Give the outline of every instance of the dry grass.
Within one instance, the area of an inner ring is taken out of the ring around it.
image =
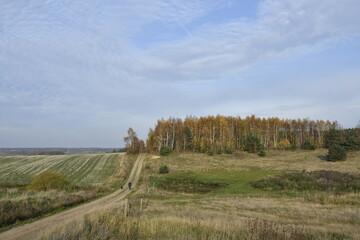
[[[56,190],[46,191],[38,191],[28,190],[23,187],[18,187],[16,188],[0,188],[0,228],[16,223],[16,222],[38,217],[51,212],[55,210],[76,205],[98,197],[109,191],[111,189],[100,187],[79,189],[70,191],[60,191]]]
[[[251,167],[257,167],[264,170],[275,171],[299,171],[304,170],[309,171],[324,170],[328,170],[353,173],[360,173],[360,156],[359,152],[350,152],[346,161],[344,162],[328,162],[324,160],[327,153],[327,149],[318,149],[313,151],[302,150],[290,151],[268,151],[266,157],[261,157],[256,154],[252,154],[245,152],[237,152],[231,155],[224,154],[220,155],[210,156],[206,154],[196,153],[185,153],[175,154],[165,157],[150,160],[149,162],[154,170],[156,171],[161,164],[167,164],[171,171],[202,171],[206,169],[224,169],[234,171],[247,171]]]
[[[338,239],[357,239],[358,235],[352,233],[357,226],[351,223],[343,229],[334,229],[338,221],[334,223],[326,223],[322,225],[329,225],[330,232],[326,227],[320,226],[314,227],[306,223],[288,219],[289,215],[294,216],[304,208],[297,206],[289,207],[291,203],[281,208],[281,203],[266,203],[261,199],[254,202],[244,202],[238,199],[210,199],[206,202],[199,202],[186,205],[175,205],[158,201],[152,201],[144,212],[140,216],[136,214],[129,217],[124,217],[122,209],[114,210],[107,212],[102,211],[88,216],[80,223],[67,225],[42,238],[54,240],[77,239],[210,239],[248,239],[269,240]],[[317,211],[307,217],[311,217],[322,212]],[[266,208],[270,213],[261,212]],[[305,211],[304,215],[312,212]],[[287,208],[285,212],[280,211]],[[271,210],[278,213],[271,213]]]

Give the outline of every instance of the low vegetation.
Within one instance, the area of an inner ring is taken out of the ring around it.
[[[159,188],[162,189],[174,192],[197,193],[208,193],[216,191],[226,186],[227,184],[222,183],[208,182],[202,181],[195,178],[188,177],[174,176],[170,176],[172,177],[155,178],[151,178],[150,181]]]
[[[344,192],[360,192],[360,174],[355,174],[343,173],[335,171],[326,171],[322,170],[320,171],[307,172],[305,171],[293,173],[287,173],[280,176],[273,177],[260,180],[252,183],[251,185],[256,188],[267,190],[281,190],[304,191],[324,191],[337,193]]]
[[[337,144],[334,144],[329,147],[329,151],[327,157],[327,161],[333,161],[331,162],[338,161],[342,161],[346,160],[347,153],[345,148]]]
[[[296,223],[284,223],[273,220],[266,220],[248,217],[244,219],[236,210],[231,214],[228,210],[216,211],[210,204],[206,209],[199,206],[184,205],[180,206],[176,205],[161,206],[156,202],[148,206],[145,212],[140,215],[132,215],[125,217],[121,208],[108,212],[104,211],[85,216],[83,220],[79,222],[66,225],[47,235],[42,237],[41,240],[58,240],[77,239],[81,240],[92,239],[107,239],[111,240],[120,239],[128,239],[132,240],[143,239],[169,239],[196,240],[200,239],[215,240],[223,239],[244,240],[253,240],[257,239],[266,240],[348,240],[353,239],[346,234],[334,232],[325,232],[320,230],[312,231],[308,228]]]
[[[263,157],[265,157],[266,156],[266,152],[264,150],[260,150],[258,154],[258,156]]]
[[[9,225],[16,223],[16,222],[38,217],[58,209],[69,207],[82,203],[95,198],[109,191],[110,190],[102,187],[80,188],[70,191],[59,191],[55,190],[47,191],[39,191],[29,190],[24,186],[0,186],[0,229]]]
[[[166,146],[162,146],[164,147],[161,147],[160,151],[160,155],[163,156],[168,156],[171,152],[171,148]]]
[[[48,171],[46,171],[41,173],[33,179],[31,183],[28,187],[29,189],[36,190],[45,190],[56,189],[61,190],[70,189],[71,185],[70,181],[60,174],[54,172]]]
[[[162,165],[161,167],[160,165],[159,172],[161,174],[165,174],[169,173],[169,169],[167,165]]]

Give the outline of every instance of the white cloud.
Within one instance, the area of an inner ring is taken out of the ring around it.
[[[168,81],[217,79],[229,75],[235,75],[245,68],[266,60],[272,60],[284,56],[307,53],[321,49],[327,44],[352,38],[360,34],[360,14],[360,3],[354,0],[338,1],[322,0],[318,1],[304,0],[299,1],[283,0],[269,0],[261,3],[259,7],[258,19],[256,21],[236,20],[224,24],[203,26],[193,33],[194,37],[179,41],[162,45],[148,51],[141,59],[139,64],[132,69],[132,73],[136,75],[144,75],[151,79]]]

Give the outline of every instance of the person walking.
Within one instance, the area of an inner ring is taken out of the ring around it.
[[[129,190],[131,190],[132,183],[130,182],[129,181],[128,186]]]

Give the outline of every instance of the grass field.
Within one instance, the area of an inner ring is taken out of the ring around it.
[[[125,163],[122,162],[122,156],[118,154],[83,154],[79,155],[67,155],[45,156],[0,156],[0,182],[4,184],[6,183],[13,184],[29,184],[33,178],[41,172],[48,170],[62,174],[74,184],[83,185],[94,185],[92,184],[111,185],[116,183],[114,177],[117,173],[117,171],[122,171],[122,168]]]
[[[254,188],[251,183],[264,179],[272,179],[278,175],[282,181],[288,181],[286,173],[309,173],[320,170],[340,172],[329,176],[345,176],[344,173],[348,173],[352,176],[360,176],[360,152],[351,152],[345,162],[328,162],[324,160],[327,150],[319,149],[314,151],[276,151],[268,152],[266,157],[260,157],[255,154],[239,152],[229,155],[224,154],[212,156],[189,153],[175,154],[165,157],[155,157],[147,159],[144,166],[142,187],[130,199],[131,206],[130,216],[124,217],[122,209],[90,215],[75,228],[66,226],[43,238],[61,240],[70,237],[81,239],[104,237],[108,239],[244,239],[278,240],[315,239],[321,240],[360,239],[360,194],[357,188],[343,188],[347,190],[342,192],[328,189],[295,190],[291,188],[278,189]],[[170,167],[170,174],[158,174],[158,168],[164,164]],[[147,203],[140,212],[140,199],[146,199]],[[320,178],[318,184],[328,180]]]

